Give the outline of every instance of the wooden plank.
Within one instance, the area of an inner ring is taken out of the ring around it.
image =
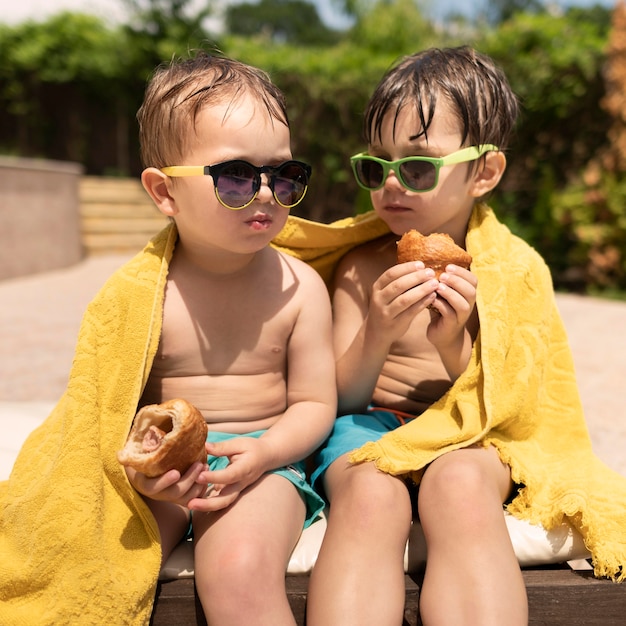
[[[419,600],[420,588],[422,580],[421,576],[417,576],[405,575],[405,603],[403,621],[402,626],[423,626],[419,615]]]
[[[156,598],[149,626],[208,626],[198,597],[195,591],[194,579],[183,579],[164,583],[159,583],[157,587]]]
[[[79,189],[79,196],[82,201],[96,202],[101,201],[108,202],[117,198],[123,197],[132,202],[140,200],[145,201],[149,196],[138,179],[126,178],[88,177],[82,177]]]
[[[110,245],[141,245],[142,249],[147,244],[149,240],[161,230],[160,227],[140,232],[119,233],[121,232],[103,233],[92,233],[82,232],[83,243],[89,247],[101,248]]]
[[[523,570],[523,574],[529,598],[529,626],[617,626],[625,623],[626,607],[626,586],[594,578],[590,571],[574,571],[567,569],[548,568]],[[151,626],[206,625],[195,590],[193,578],[160,583],[157,593]],[[287,576],[286,581],[288,597],[298,625],[304,626],[306,607],[306,592],[308,585],[308,576]],[[419,615],[419,597],[420,577],[406,575],[406,599],[403,626],[421,626]]]
[[[529,601],[529,626],[615,626],[626,623],[626,586],[607,580],[595,579],[591,571],[541,570],[524,571],[524,575]]]
[[[167,225],[168,221],[164,215],[162,220],[157,216],[154,218],[133,218],[119,219],[111,218],[107,219],[103,218],[91,218],[83,219],[81,223],[81,230],[85,233],[93,234],[108,233],[116,233],[121,235],[125,235],[135,233],[156,233]]]
[[[108,178],[104,177],[82,177],[80,187],[81,234],[83,246],[88,254],[128,253],[140,251],[152,237],[168,224],[168,219],[159,212],[137,179]]]
[[[88,253],[100,254],[134,252],[138,252],[142,250],[148,242],[158,231],[158,230],[149,233],[139,234],[122,235],[114,233],[108,234],[93,235],[88,233],[83,233],[82,237],[84,246]]]
[[[80,214],[83,219],[96,218],[113,218],[117,219],[121,218],[142,217],[155,217],[166,218],[156,207],[152,202],[138,203],[130,203],[125,201],[116,203],[82,203],[80,209]]]
[[[287,576],[286,581],[287,592],[292,611],[297,624],[304,624],[306,617],[306,605],[309,576],[301,576]]]

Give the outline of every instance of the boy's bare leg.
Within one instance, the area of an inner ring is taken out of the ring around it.
[[[158,526],[161,538],[161,549],[162,553],[161,566],[165,562],[173,550],[186,534],[189,528],[190,518],[189,510],[182,506],[168,502],[152,500],[147,497],[145,500],[154,516]]]
[[[495,449],[468,448],[443,455],[428,467],[421,482],[418,500],[418,509],[428,548],[428,561],[420,601],[421,618],[425,626],[448,625],[527,625],[528,615],[526,591],[520,569],[511,544],[502,512],[502,503],[508,496],[511,486],[510,470],[500,460]]]
[[[300,535],[305,517],[305,505],[294,485],[280,475],[266,474],[244,491],[232,505],[222,511],[209,514],[194,512],[193,517],[195,549],[195,579],[198,592],[208,623],[223,626],[249,624],[260,626],[293,626],[295,622],[286,594],[285,573],[290,555]]]
[[[310,580],[307,607],[307,626],[346,626],[352,624],[356,626],[397,626],[402,623],[405,595],[403,558],[411,521],[411,505],[409,493],[404,483],[399,479],[380,472],[370,463],[351,466],[344,455],[333,463],[326,473],[326,488],[330,503],[329,524],[319,556]]]

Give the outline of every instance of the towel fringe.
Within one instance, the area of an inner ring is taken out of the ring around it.
[[[601,578],[607,578],[617,582],[624,582],[626,578],[626,544],[613,542],[609,544],[603,537],[606,533],[606,524],[611,523],[604,519],[590,519],[596,517],[587,512],[589,508],[583,496],[579,494],[569,494],[554,502],[541,506],[537,505],[538,491],[533,485],[522,487],[517,497],[507,506],[507,511],[519,519],[534,524],[542,525],[546,530],[551,530],[566,521],[583,537],[585,545],[591,555],[591,560],[595,576]]]

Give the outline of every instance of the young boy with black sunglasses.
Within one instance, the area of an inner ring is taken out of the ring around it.
[[[313,479],[330,501],[328,528],[309,586],[307,625],[397,626],[404,621],[404,552],[416,505],[427,544],[427,563],[419,600],[423,624],[527,624],[528,611],[525,587],[503,516],[503,502],[516,515],[551,527],[567,514],[583,534],[601,572],[620,577],[619,545],[624,546],[624,533],[615,526],[611,551],[604,550],[596,526],[615,516],[625,518],[618,505],[599,518],[608,501],[623,502],[626,485],[593,457],[576,387],[571,355],[556,306],[549,271],[537,253],[501,225],[482,199],[498,185],[506,167],[505,151],[518,114],[518,102],[502,72],[486,57],[466,47],[442,50],[433,49],[404,58],[383,77],[365,109],[364,128],[368,150],[351,158],[358,185],[370,191],[374,211],[389,227],[391,234],[355,248],[342,259],[335,275],[333,306],[340,416],[327,443],[318,454]],[[397,241],[412,228],[424,234],[445,233],[474,257],[470,270],[449,264],[439,278],[422,261],[397,263]],[[572,503],[584,490],[590,505],[578,510]],[[417,502],[412,497],[406,482],[417,484]],[[596,490],[603,493],[593,507]],[[610,483],[614,496],[604,493]]]
[[[311,266],[268,245],[286,223],[290,208],[304,198],[311,168],[291,157],[290,129],[283,96],[263,71],[227,58],[201,53],[158,69],[149,83],[138,115],[143,163],[142,183],[160,211],[172,220],[143,250],[111,276],[84,313],[68,388],[48,418],[23,446],[10,481],[1,484],[0,542],[5,558],[0,559],[0,622],[9,624],[35,618],[38,623],[148,624],[160,565],[194,525],[195,582],[208,624],[296,624],[284,588],[285,569],[303,528],[315,520],[325,504],[306,479],[303,460],[328,436],[337,410],[330,299],[325,283]],[[153,478],[121,465],[117,460],[138,408],[177,398],[195,405],[208,424],[207,457],[183,473],[173,469]]]
[[[174,220],[178,236],[167,276],[160,343],[138,406],[181,397],[198,407],[208,423],[209,468],[197,462],[182,476],[174,470],[153,480],[127,468],[130,483],[143,495],[159,524],[164,560],[189,526],[189,508],[193,511],[196,585],[208,622],[222,625],[247,623],[290,624],[294,621],[284,590],[285,566],[302,530],[316,518],[323,503],[306,481],[302,461],[326,438],[335,415],[336,399],[329,296],[322,280],[309,266],[268,246],[286,223],[290,208],[302,201],[312,169],[291,157],[289,124],[282,94],[260,70],[229,59],[200,54],[193,58],[158,70],[149,85],[138,116],[144,169],[141,181],[160,211]],[[208,484],[220,485],[206,495]]]

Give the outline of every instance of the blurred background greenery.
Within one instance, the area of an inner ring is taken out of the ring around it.
[[[335,0],[350,24],[338,31],[321,20],[315,5],[305,0],[259,0],[253,4],[194,0],[116,0],[124,5],[126,20],[117,24],[84,13],[64,12],[40,20],[0,26],[0,154],[80,162],[88,175],[138,177],[141,171],[135,114],[142,100],[145,83],[156,65],[199,48],[215,50],[265,69],[286,95],[291,119],[294,155],[311,163],[315,169],[308,196],[296,212],[303,217],[326,222],[369,209],[369,195],[358,190],[349,170],[348,157],[364,148],[361,132],[362,111],[372,90],[385,70],[400,56],[425,48],[468,44],[492,56],[506,72],[524,110],[509,152],[507,174],[489,202],[511,229],[537,248],[547,261],[558,289],[620,297],[626,295],[626,7],[621,0],[613,7],[600,5],[559,10],[539,0],[486,0],[483,11],[471,18],[458,14],[434,22],[419,0]]]

